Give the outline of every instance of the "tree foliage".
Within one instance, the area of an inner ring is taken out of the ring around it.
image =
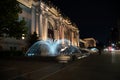
[[[29,45],[29,47],[34,44],[34,43],[38,41],[37,33],[35,31],[34,33],[30,35],[28,39]]]
[[[19,38],[23,35],[21,34],[25,34],[26,33],[26,29],[25,25],[26,23],[24,19],[22,20],[18,20],[19,16],[19,13],[23,12],[22,11],[22,10],[19,5],[19,2],[16,0],[0,0],[0,7],[1,5],[0,10],[0,35],[1,37],[4,33],[5,34],[10,37],[14,37]]]

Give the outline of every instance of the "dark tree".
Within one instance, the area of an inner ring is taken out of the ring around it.
[[[19,38],[23,35],[21,34],[25,34],[27,30],[25,26],[25,24],[26,24],[24,19],[22,20],[18,20],[19,14],[20,12],[21,14],[22,10],[19,5],[19,2],[16,0],[0,0],[0,7],[1,5],[0,10],[0,35],[1,37],[4,33],[5,34],[9,37],[14,37]]]
[[[119,41],[119,31],[117,27],[113,27],[111,30],[111,42],[115,43]]]
[[[35,32],[29,36],[28,40],[29,44],[28,42],[29,46],[29,47],[34,44],[34,43],[38,41],[37,33]]]

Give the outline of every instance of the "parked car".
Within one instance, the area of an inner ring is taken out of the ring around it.
[[[99,53],[99,49],[95,48],[91,48],[90,51],[91,49],[91,53],[95,53],[98,54]]]

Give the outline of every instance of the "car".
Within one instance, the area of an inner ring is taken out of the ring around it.
[[[99,53],[99,49],[95,48],[91,48],[90,51],[91,49],[91,53],[97,53],[95,54]]]

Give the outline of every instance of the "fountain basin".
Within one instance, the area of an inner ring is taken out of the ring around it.
[[[56,57],[57,61],[60,63],[68,63],[69,60],[70,62],[71,58],[69,55],[60,55]]]

